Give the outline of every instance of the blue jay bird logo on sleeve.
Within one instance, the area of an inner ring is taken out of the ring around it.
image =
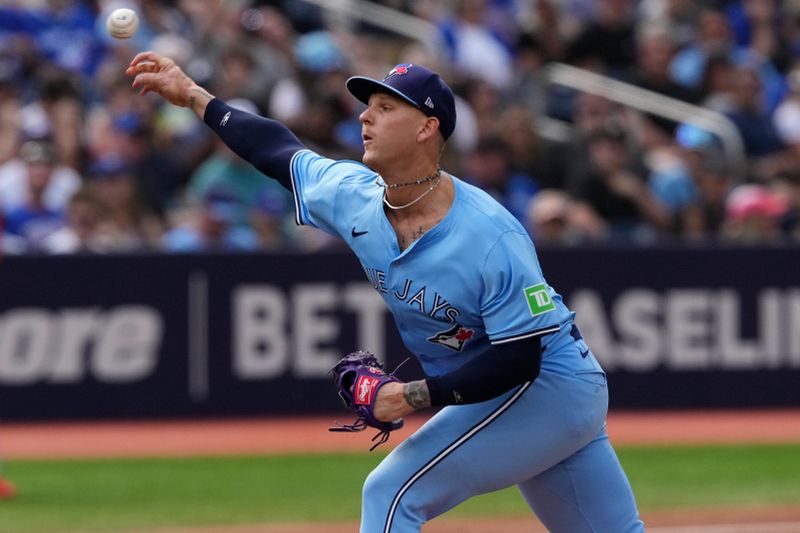
[[[459,352],[463,349],[463,347],[474,335],[474,330],[465,327],[458,324],[445,331],[439,332],[435,335],[426,339],[430,342],[438,344]]]

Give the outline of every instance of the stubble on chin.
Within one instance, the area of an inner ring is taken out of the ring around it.
[[[375,160],[374,156],[370,151],[366,150],[365,150],[363,154],[361,159],[364,164],[370,168],[374,169],[374,164]]]

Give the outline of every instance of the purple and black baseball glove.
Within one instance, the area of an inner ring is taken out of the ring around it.
[[[370,448],[371,452],[379,445],[387,441],[391,432],[402,427],[404,422],[402,418],[389,422],[383,422],[376,419],[374,415],[374,403],[380,388],[387,383],[400,381],[392,374],[387,374],[374,354],[366,351],[356,351],[345,356],[331,369],[338,394],[345,406],[356,414],[357,418],[352,424],[332,426],[329,431],[348,432],[358,432],[370,427],[380,430],[372,440],[377,442]]]

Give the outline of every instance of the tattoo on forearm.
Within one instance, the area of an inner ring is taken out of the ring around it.
[[[416,409],[431,407],[431,400],[430,395],[426,381],[424,379],[409,382],[404,384],[403,391],[405,401],[412,407]]]
[[[204,89],[202,88],[194,88],[190,90],[189,103],[188,108],[194,110],[196,99],[198,95],[205,97],[209,99],[213,99],[213,96]]]

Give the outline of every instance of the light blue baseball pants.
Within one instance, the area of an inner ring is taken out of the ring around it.
[[[516,485],[541,522],[553,533],[636,533],[644,531],[630,485],[609,442],[605,429],[608,396],[605,375],[584,343],[562,336],[558,346],[549,346],[538,378],[492,400],[471,405],[449,406],[443,409],[388,455],[367,478],[363,490],[361,533],[418,533],[423,524],[473,496]]]

